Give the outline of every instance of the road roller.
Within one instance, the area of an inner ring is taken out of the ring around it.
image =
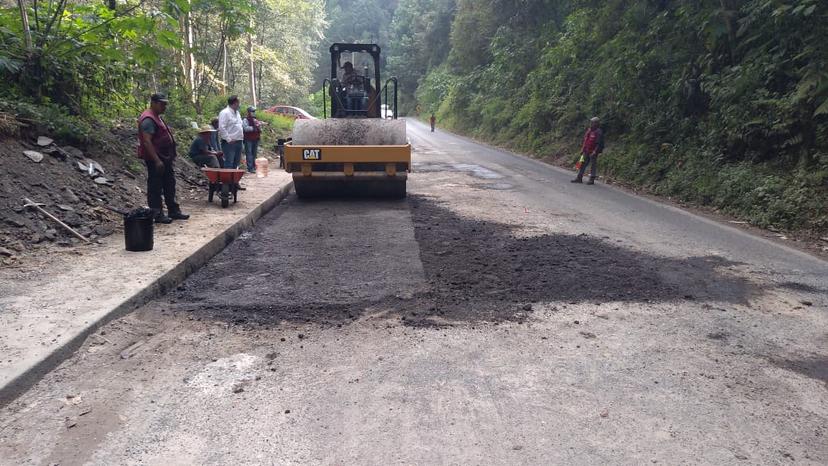
[[[398,81],[393,77],[382,83],[380,72],[380,47],[376,44],[355,44],[335,43],[330,47],[331,59],[331,77],[324,80],[323,119],[296,119],[291,140],[284,147],[284,169],[292,175],[297,196],[301,198],[326,197],[368,197],[405,198],[407,177],[411,169],[411,147],[407,139],[405,121],[397,118]]]

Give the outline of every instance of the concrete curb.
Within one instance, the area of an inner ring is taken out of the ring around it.
[[[178,286],[190,275],[201,267],[230,244],[244,231],[248,229],[283,200],[294,186],[291,180],[241,219],[227,228],[173,268],[112,309],[95,321],[91,321],[80,331],[66,340],[45,357],[30,367],[23,373],[0,388],[0,407],[6,406],[37,383],[40,379],[75,353],[90,335],[102,326],[117,318],[124,316],[138,307]]]

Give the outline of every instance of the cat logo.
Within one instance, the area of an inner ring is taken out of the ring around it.
[[[303,149],[302,158],[304,160],[321,160],[321,149]]]

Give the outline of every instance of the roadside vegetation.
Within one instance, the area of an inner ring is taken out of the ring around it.
[[[152,92],[166,92],[172,100],[166,119],[183,131],[214,116],[229,94],[239,94],[244,105],[293,104],[322,116],[321,80],[329,73],[328,45],[338,41],[377,42],[383,46],[385,75],[400,77],[402,114],[437,115],[438,125],[571,167],[587,119],[595,114],[602,118],[609,146],[600,163],[602,176],[661,195],[720,210],[762,226],[817,232],[828,232],[828,27],[828,3],[817,0],[609,0],[522,1],[494,0],[150,0],[89,3],[85,0],[21,1],[0,8],[0,134],[17,134],[21,127],[48,134],[69,144],[91,144],[107,128],[131,126]],[[289,122],[274,120],[270,130],[289,127]]]
[[[722,210],[760,226],[825,232],[828,228],[828,44],[828,4],[817,0],[592,1],[588,0],[519,2],[502,0],[401,0],[391,27],[392,49],[388,67],[404,84],[406,110],[426,118],[435,111],[440,126],[572,166],[588,117],[601,116],[608,136],[608,149],[601,161],[603,175],[663,195]]]
[[[175,128],[190,128],[191,122],[206,123],[225,103],[228,94],[239,94],[245,106],[306,102],[316,58],[309,46],[320,40],[326,24],[322,0],[216,0],[154,0],[90,3],[83,0],[60,0],[53,2],[19,0],[17,6],[0,8],[0,79],[0,111],[25,125],[43,130],[65,142],[81,144],[92,142],[98,133],[120,123],[131,124],[146,104],[152,92],[165,92],[172,101],[166,118]],[[14,133],[20,125],[8,124],[0,127],[5,133]]]

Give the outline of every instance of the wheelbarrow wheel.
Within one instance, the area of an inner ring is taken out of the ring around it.
[[[212,203],[213,201],[214,194],[215,190],[215,185],[212,183],[210,183],[209,186],[208,198],[208,202]]]
[[[224,208],[228,207],[229,203],[230,193],[230,187],[228,183],[222,183],[221,192],[221,206]]]

